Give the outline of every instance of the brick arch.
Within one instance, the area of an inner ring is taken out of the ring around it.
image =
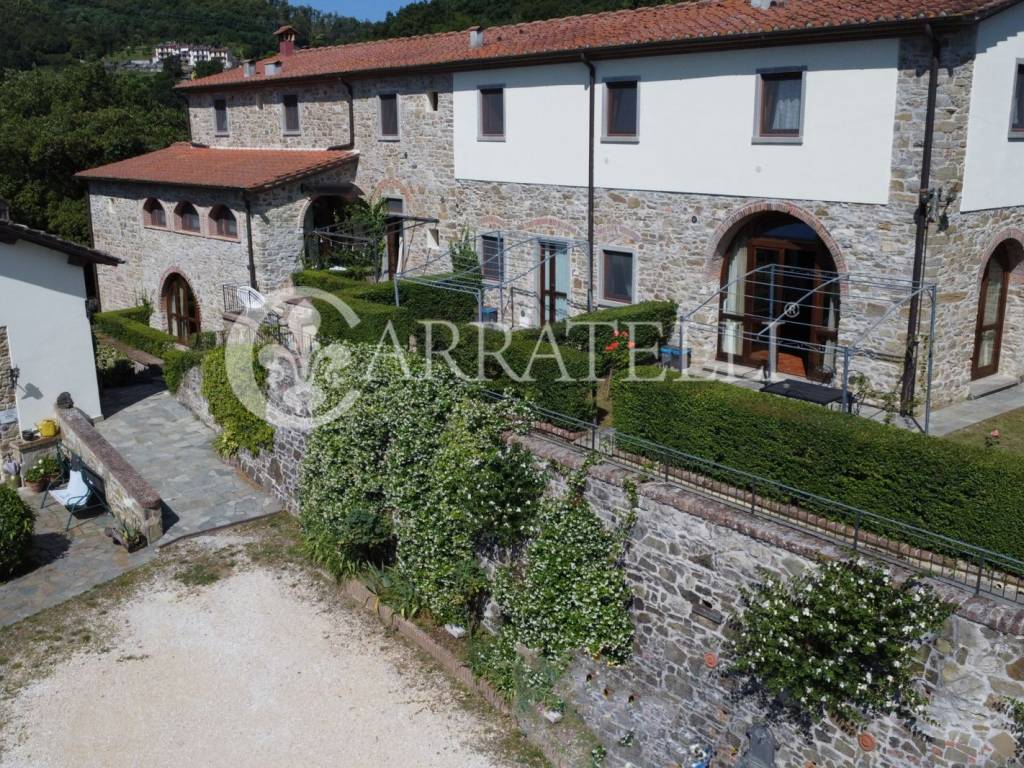
[[[803,222],[813,229],[828,249],[838,272],[843,273],[848,272],[847,263],[841,249],[828,231],[813,214],[791,203],[778,201],[759,201],[742,207],[733,212],[720,224],[712,238],[705,260],[705,274],[708,279],[720,280],[722,262],[728,249],[741,229],[759,215],[766,213],[781,213],[789,215]],[[847,286],[844,282],[840,288],[844,294],[847,290]]]
[[[515,228],[508,219],[494,214],[486,214],[479,217],[477,221],[478,228],[481,230],[511,230]]]
[[[640,233],[635,230],[625,226],[620,223],[613,223],[605,225],[596,228],[595,235],[596,244],[601,243],[610,243],[634,247],[639,245],[642,240]]]
[[[580,239],[584,236],[579,227],[568,220],[550,216],[542,216],[524,222],[522,228],[527,232],[553,237],[564,237]]]
[[[416,194],[412,187],[398,179],[393,177],[384,177],[373,188],[372,197],[377,198],[388,196],[394,196],[402,199],[406,214],[418,215],[420,210]]]
[[[327,193],[311,194],[304,198],[299,209],[296,225],[296,231],[305,234],[306,217],[309,210],[316,200],[325,197],[339,197],[349,202],[356,200],[364,194],[358,187],[353,186],[350,192],[336,193]]]
[[[975,280],[976,286],[980,286],[987,265],[998,248],[1005,244],[1009,244],[1010,255],[1012,262],[1012,268],[1010,278],[1013,283],[1024,283],[1024,230],[1014,227],[1009,227],[1000,231],[990,239],[977,266]]]

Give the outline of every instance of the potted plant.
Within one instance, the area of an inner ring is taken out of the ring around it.
[[[143,548],[147,545],[146,537],[142,534],[140,530],[131,524],[126,522],[122,522],[119,528],[108,529],[110,535],[115,544],[122,546],[130,553],[137,551]]]
[[[50,454],[41,458],[26,471],[25,478],[28,489],[35,493],[43,492],[52,481],[60,476],[60,465],[56,458]]]

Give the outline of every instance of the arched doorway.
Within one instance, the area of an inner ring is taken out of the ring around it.
[[[827,247],[811,226],[787,214],[769,213],[756,219],[742,229],[726,252],[721,275],[720,312],[718,350],[718,359],[759,368],[769,362],[771,329],[774,325],[777,348],[777,370],[781,373],[823,381],[831,380],[836,371],[836,351],[840,310],[840,293],[835,262]]]
[[[974,380],[998,373],[1001,353],[1007,298],[1009,275],[1013,267],[1009,246],[1004,242],[995,249],[987,264],[981,281],[971,375]]]
[[[168,332],[183,343],[187,343],[195,335],[199,333],[201,325],[200,321],[199,306],[187,281],[182,275],[176,273],[169,276],[166,281],[163,292],[165,313],[168,326]]]
[[[347,223],[350,215],[347,198],[337,195],[319,195],[312,200],[305,212],[303,222],[305,248],[304,256],[307,265],[313,268],[325,268],[331,264],[335,248],[332,240],[314,235],[316,231],[331,227],[346,229],[343,225]]]

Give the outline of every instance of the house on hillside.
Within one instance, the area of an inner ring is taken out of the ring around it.
[[[87,304],[93,291],[96,267],[113,268],[120,263],[119,259],[104,253],[10,221],[6,204],[0,201],[0,454],[19,442],[21,430],[33,430],[40,421],[54,416],[56,400],[62,392],[70,393],[76,405],[91,417],[102,417]]]
[[[155,46],[151,61],[152,65],[159,66],[166,59],[174,57],[178,58],[183,69],[189,71],[195,68],[198,64],[213,61],[220,61],[226,70],[237,65],[237,60],[232,52],[228,48],[204,44],[172,42],[164,42]]]
[[[384,198],[395,221],[411,216],[430,222],[389,243],[388,275],[433,262],[464,228],[477,232],[485,281],[502,288],[496,314],[514,325],[536,325],[596,307],[657,298],[676,300],[692,329],[685,341],[696,369],[755,371],[768,360],[785,375],[827,382],[865,372],[885,391],[924,371],[923,349],[934,344],[935,401],[949,402],[1020,380],[1024,373],[1024,98],[1024,4],[1018,0],[786,0],[711,0],[312,50],[295,48],[295,30],[279,29],[280,51],[270,58],[177,87],[188,103],[192,142],[79,174],[89,183],[95,245],[126,260],[118,270],[101,269],[101,296],[107,308],[128,306],[142,293],[160,307],[154,322],[173,328],[183,290],[193,301],[189,327],[219,327],[224,286],[234,283],[274,290],[300,265],[309,237],[331,224],[355,196]],[[873,345],[851,371],[843,356],[864,351]]]

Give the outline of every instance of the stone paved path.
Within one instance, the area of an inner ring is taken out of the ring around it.
[[[1024,407],[1024,386],[1017,386],[973,400],[966,400],[933,412],[931,423],[931,434],[941,436],[1013,410]]]
[[[98,425],[98,429],[155,488],[165,502],[163,545],[183,536],[279,511],[283,505],[246,479],[231,466],[222,461],[212,448],[214,434],[166,391],[159,391],[130,404],[117,403],[118,411]]]
[[[155,554],[155,548],[146,548],[130,555],[104,534],[104,528],[113,524],[112,518],[105,514],[85,519],[73,519],[69,530],[65,532],[68,516],[64,508],[51,499],[40,509],[43,495],[23,493],[23,498],[38,511],[38,516],[33,539],[33,550],[24,574],[0,585],[0,626],[10,624],[64,601],[149,561]]]
[[[282,506],[222,461],[211,447],[214,434],[159,386],[143,385],[121,389],[103,403],[107,419],[97,425],[99,430],[156,489],[164,501],[164,536],[157,544],[161,547],[183,536],[265,515],[280,510]],[[50,607],[147,562],[156,555],[157,547],[150,547],[130,555],[104,535],[104,528],[113,524],[109,515],[73,520],[71,530],[64,532],[68,514],[52,499],[39,512],[31,559],[26,572],[0,585],[0,626],[10,624]],[[25,500],[39,508],[42,496],[23,492]]]

